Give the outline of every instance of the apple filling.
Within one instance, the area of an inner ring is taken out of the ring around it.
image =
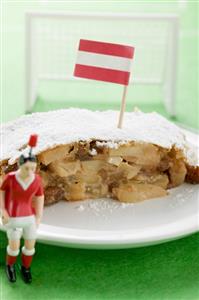
[[[42,176],[45,194],[45,206],[62,200],[71,201],[107,197],[117,199],[122,202],[137,202],[152,198],[161,197],[167,195],[167,189],[180,185],[185,181],[193,183],[198,183],[198,169],[191,168],[186,162],[182,151],[173,147],[169,150],[156,145],[147,143],[129,142],[125,144],[117,144],[116,148],[110,148],[107,142],[101,141],[82,141],[71,144],[63,145],[44,151],[37,155],[38,165],[38,173]],[[1,166],[0,170],[2,175],[17,169],[17,163],[11,166],[5,161]]]
[[[38,171],[42,177],[45,190],[45,204],[47,205],[62,200],[72,201],[93,198],[109,197],[117,199],[122,202],[136,202],[152,198],[161,197],[167,195],[167,189],[180,185],[185,181],[187,170],[183,155],[181,151],[174,148],[170,149],[166,149],[152,144],[144,143],[132,142],[122,145],[118,145],[118,148],[109,148],[102,142],[97,141],[87,142],[82,142],[59,146],[41,153],[38,156]]]

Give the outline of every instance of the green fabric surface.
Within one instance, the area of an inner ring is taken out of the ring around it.
[[[160,300],[195,300],[199,299],[199,233],[194,234],[185,238],[159,245],[142,248],[119,250],[86,250],[58,247],[37,243],[36,248],[36,252],[32,266],[33,281],[31,285],[25,285],[22,280],[18,271],[17,273],[18,279],[15,284],[10,284],[7,280],[4,269],[4,259],[6,244],[6,237],[4,233],[0,232],[0,249],[1,253],[0,260],[0,285],[1,289],[0,296],[2,300],[14,300],[29,299],[40,300],[47,299],[51,300],[66,299],[84,300],[88,299],[95,300],[104,300],[109,299],[122,300],[127,299]]]

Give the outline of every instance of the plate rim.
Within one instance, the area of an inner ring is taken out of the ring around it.
[[[77,248],[113,249],[131,248],[136,247],[148,246],[170,241],[192,234],[199,232],[199,213],[195,215],[197,221],[193,223],[193,217],[187,217],[180,221],[173,222],[166,225],[156,226],[147,228],[140,230],[117,230],[114,234],[114,231],[108,230],[96,231],[98,230],[92,230],[65,228],[67,234],[60,233],[60,229],[64,229],[61,227],[43,224],[40,224],[37,234],[37,241],[48,244],[52,244],[60,246],[70,247],[72,244],[72,247]],[[0,226],[0,230],[5,231],[1,224]],[[175,230],[171,231],[172,226]]]

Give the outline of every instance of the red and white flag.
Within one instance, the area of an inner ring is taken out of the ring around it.
[[[79,45],[78,54],[74,72],[74,76],[79,77],[102,81],[110,82],[124,85],[128,85],[130,76],[131,64],[134,54],[134,47],[118,44],[87,40],[81,39]]]

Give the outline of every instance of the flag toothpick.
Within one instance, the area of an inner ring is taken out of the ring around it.
[[[103,42],[88,40],[80,39],[77,58],[74,71],[74,76],[94,80],[109,82],[124,85],[121,107],[119,119],[118,128],[122,128],[122,124],[125,110],[126,102],[127,88],[129,81],[131,68],[131,64],[134,54],[134,47],[125,45]]]

